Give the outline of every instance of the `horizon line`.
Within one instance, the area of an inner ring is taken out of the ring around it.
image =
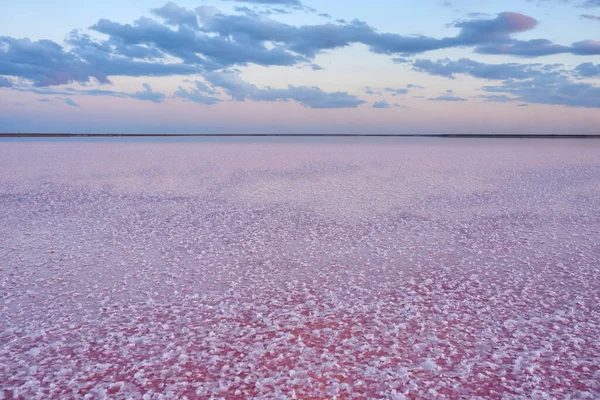
[[[248,134],[234,133],[216,134],[212,133],[204,134],[183,133],[161,134],[155,134],[147,133],[143,134],[125,133],[0,133],[0,138],[29,138],[50,137],[57,138],[80,137],[419,137],[450,138],[526,138],[549,139],[600,139],[600,134],[502,134],[498,133],[486,134],[472,134],[458,133],[436,134],[375,134],[329,133],[324,134],[308,133],[293,133],[289,134],[267,133],[254,133]]]

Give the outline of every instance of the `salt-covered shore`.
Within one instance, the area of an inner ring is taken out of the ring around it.
[[[0,398],[190,398],[350,398],[389,399],[417,398],[596,399],[600,397],[600,141],[392,140],[371,142],[247,143],[54,141],[0,142]]]

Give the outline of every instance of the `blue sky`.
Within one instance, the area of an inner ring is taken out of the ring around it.
[[[437,133],[450,132],[505,133],[600,133],[600,0],[532,0],[489,2],[466,0],[440,1],[302,1],[298,0],[158,1],[65,0],[48,2],[24,0],[0,7],[0,131],[10,132],[253,133],[261,132],[320,133]]]

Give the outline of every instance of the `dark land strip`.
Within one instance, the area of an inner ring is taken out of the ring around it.
[[[115,133],[7,133],[0,133],[0,138],[59,138],[82,137],[330,137],[412,137],[435,138],[466,138],[523,139],[600,139],[600,134],[271,134],[273,133],[257,134],[137,134]]]

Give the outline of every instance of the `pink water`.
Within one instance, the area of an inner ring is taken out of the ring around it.
[[[319,399],[600,398],[600,142],[545,140],[466,140],[394,141],[383,143],[202,143],[0,142],[0,398],[265,399]]]

